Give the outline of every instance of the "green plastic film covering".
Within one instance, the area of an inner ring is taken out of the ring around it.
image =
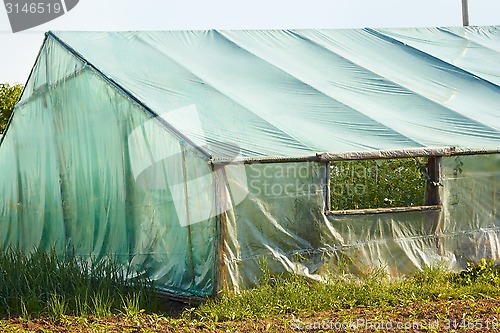
[[[24,92],[19,102],[20,104],[27,102],[32,95],[37,95],[41,93],[46,92],[48,88],[63,82],[69,78],[75,76],[85,67],[85,63],[74,56],[67,50],[63,48],[54,40],[50,38],[46,38],[43,47],[40,51],[39,55],[31,74],[30,78],[25,87]]]
[[[0,169],[5,177],[0,183],[0,247],[11,246],[29,251],[34,249],[45,250],[55,246],[58,251],[74,250],[80,256],[111,257],[154,280],[160,290],[188,296],[207,296],[213,293],[214,268],[215,214],[210,215],[215,209],[213,179],[209,165],[130,99],[123,95],[89,67],[85,67],[72,77],[59,79],[44,90],[26,90],[23,97],[27,102],[19,105],[0,149]],[[48,42],[41,54],[73,57]],[[73,74],[74,62],[68,60],[58,63]],[[33,77],[41,81],[40,72]]]
[[[202,123],[202,133],[191,128],[189,112],[176,118],[174,127],[214,158],[228,158],[231,154],[222,143],[228,141],[240,147],[242,157],[256,158],[274,156],[314,156],[316,152],[344,152],[418,148],[457,147],[463,149],[500,149],[500,126],[498,108],[500,104],[499,72],[495,65],[500,61],[499,27],[468,27],[453,29],[388,29],[321,30],[199,31],[139,32],[54,32],[57,37],[159,114],[195,104]]]

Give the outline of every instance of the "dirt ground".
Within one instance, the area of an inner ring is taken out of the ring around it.
[[[77,317],[64,317],[57,324],[45,318],[25,320],[18,318],[5,319],[0,321],[0,332],[7,332],[191,332],[298,332],[302,331],[329,332],[403,332],[500,332],[500,300],[494,299],[470,300],[456,300],[422,303],[415,303],[406,307],[380,308],[360,308],[337,310],[316,313],[286,314],[273,316],[268,319],[256,319],[241,321],[216,323],[212,322],[200,322],[153,315],[141,315],[133,317],[122,315],[101,319]]]

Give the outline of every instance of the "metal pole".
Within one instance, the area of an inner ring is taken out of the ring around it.
[[[462,0],[462,12],[463,26],[469,26],[469,1],[467,0]]]

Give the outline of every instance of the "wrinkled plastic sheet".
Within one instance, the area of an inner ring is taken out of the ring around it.
[[[453,29],[387,29],[321,30],[199,31],[148,32],[54,32],[55,36],[78,52],[88,61],[159,114],[194,104],[202,121],[202,131],[193,130],[189,114],[177,119],[175,128],[200,146],[203,141],[214,143],[203,149],[214,158],[231,158],[223,142],[230,142],[240,147],[242,158],[263,158],[271,156],[314,156],[316,152],[342,153],[347,152],[446,147],[473,148],[500,148],[498,71],[494,65],[499,62],[498,27],[470,27]]]
[[[118,91],[88,66],[82,66],[73,56],[49,40],[39,58],[33,75],[0,147],[0,169],[4,176],[0,184],[0,248],[9,246],[27,251],[56,249],[61,254],[70,251],[81,257],[102,260],[110,257],[132,272],[153,280],[158,289],[178,296],[201,297],[211,295],[214,287],[215,263],[213,259],[216,230],[215,205],[212,168],[191,149],[187,149],[157,121],[149,116],[142,108]],[[48,62],[46,56],[61,60]],[[69,77],[62,75],[64,65]],[[45,70],[45,66],[55,67]]]
[[[390,277],[400,276],[414,273],[424,267],[440,264],[455,270],[465,269],[468,261],[476,262],[482,258],[500,260],[500,220],[498,212],[500,188],[500,154],[476,156],[446,157],[442,159],[442,208],[437,210],[351,215],[323,215],[325,166],[321,164],[306,163],[247,166],[249,179],[260,186],[251,187],[247,198],[234,209],[234,215],[228,214],[228,239],[225,252],[226,278],[226,289],[237,290],[258,284],[263,263],[267,264],[273,272],[293,272],[319,280],[334,272],[348,272],[358,275],[377,269],[384,269]],[[290,195],[279,195],[280,190],[293,183],[296,179],[283,177],[264,177],[266,167],[268,176],[287,170],[291,175],[301,168],[308,177],[307,185],[316,184],[316,195],[294,192]],[[265,181],[269,191],[275,189],[276,195],[265,195],[261,190]]]

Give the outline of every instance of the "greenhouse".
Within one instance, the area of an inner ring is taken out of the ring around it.
[[[440,262],[458,271],[469,261],[484,258],[500,259],[500,27],[398,29],[124,32],[47,32],[35,64],[0,145],[0,247],[44,251],[55,247],[61,254],[70,249],[81,257],[114,258],[154,281],[157,290],[176,297],[195,298],[214,296],[224,291],[235,292],[258,285],[264,261],[272,273],[293,272],[318,280],[337,271],[358,274],[380,267],[391,276],[401,276]],[[418,193],[409,198],[407,192]]]

